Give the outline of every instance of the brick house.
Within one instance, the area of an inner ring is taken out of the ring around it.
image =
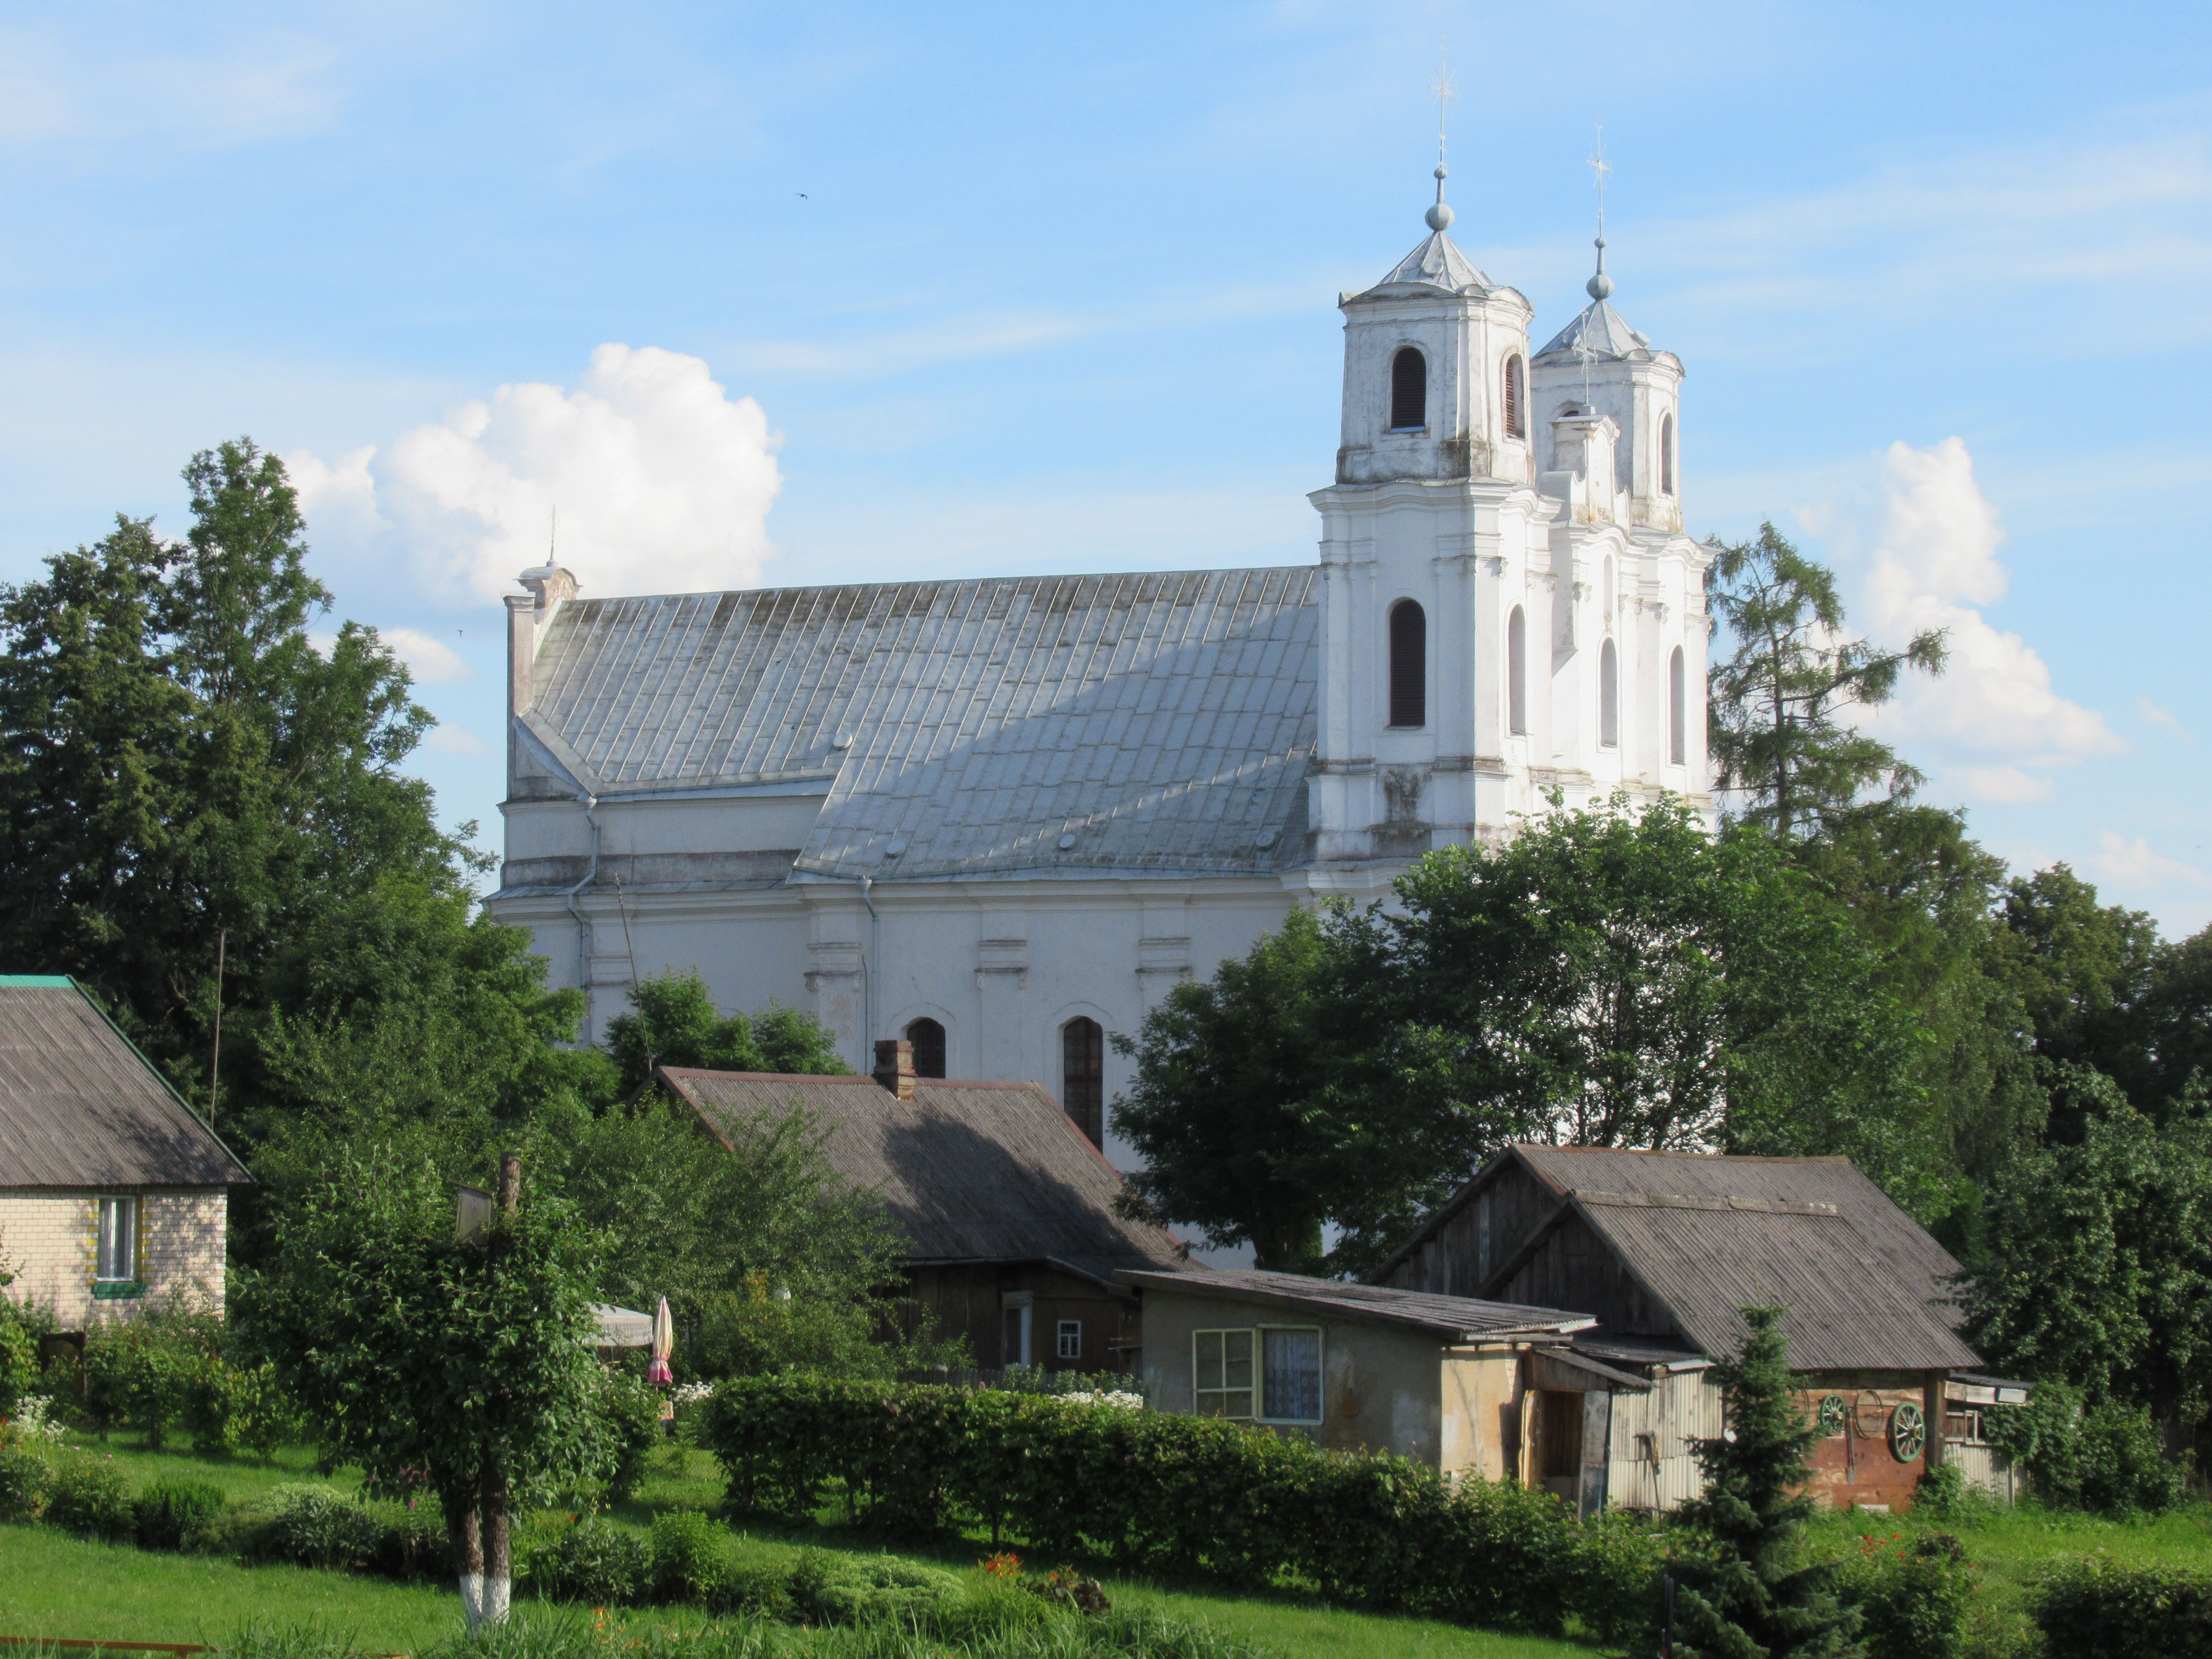
[[[8,1295],[52,1308],[64,1333],[82,1334],[97,1320],[124,1317],[190,1293],[221,1306],[224,1288],[228,1188],[252,1179],[218,1137],[71,979],[61,975],[0,975],[0,1259],[15,1276]]]
[[[1723,1432],[1721,1395],[1708,1376],[1711,1361],[1738,1346],[1744,1305],[1781,1305],[1802,1406],[1824,1431],[1810,1455],[1814,1494],[1836,1507],[1906,1508],[1924,1471],[1948,1461],[1984,1489],[2010,1498],[2015,1480],[1980,1433],[1983,1406],[2025,1401],[2027,1385],[1987,1376],[1961,1334],[1951,1281],[1960,1264],[1871,1181],[1844,1158],[1781,1158],[1522,1145],[1510,1147],[1436,1212],[1376,1277],[1392,1287],[1579,1310],[1598,1322],[1570,1339],[1574,1353],[1620,1376],[1602,1386],[1562,1371],[1539,1381],[1525,1418],[1528,1476],[1583,1502],[1669,1510],[1701,1490],[1694,1443]]]
[[[908,1244],[904,1267],[910,1302],[934,1315],[940,1334],[965,1336],[975,1364],[987,1369],[1020,1364],[1089,1372],[1133,1369],[1143,1340],[1138,1294],[1115,1279],[1119,1269],[1186,1270],[1187,1249],[1165,1229],[1118,1216],[1112,1206],[1122,1179],[1081,1127],[1044,1088],[1032,1083],[918,1078],[910,1042],[878,1042],[878,1071],[872,1077],[744,1073],[662,1066],[655,1074],[726,1146],[724,1125],[735,1118],[803,1110],[823,1132],[824,1154],[844,1180],[878,1194]]]

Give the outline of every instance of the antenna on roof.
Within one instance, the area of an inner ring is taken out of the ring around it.
[[[1439,47],[1440,67],[1438,78],[1431,89],[1437,94],[1438,110],[1437,149],[1438,160],[1434,173],[1437,183],[1436,201],[1425,215],[1425,222],[1436,232],[1443,232],[1454,220],[1453,211],[1444,202],[1444,182],[1449,173],[1446,164],[1446,115],[1448,103],[1457,95],[1449,79],[1448,47],[1441,41]]]

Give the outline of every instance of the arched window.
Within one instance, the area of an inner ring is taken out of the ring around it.
[[[1599,707],[1600,743],[1602,747],[1617,748],[1619,742],[1619,677],[1617,651],[1613,641],[1608,638],[1601,645],[1599,661]]]
[[[1671,495],[1675,493],[1674,424],[1671,414],[1662,416],[1660,429],[1660,451],[1659,464],[1660,486],[1662,493]]]
[[[1062,1026],[1063,1066],[1062,1100],[1065,1110],[1095,1146],[1103,1146],[1103,1092],[1104,1037],[1099,1023],[1085,1017],[1076,1017]]]
[[[942,1024],[926,1016],[909,1022],[904,1029],[904,1037],[912,1045],[914,1070],[915,1077],[941,1079],[946,1077],[946,1036]]]
[[[1510,438],[1519,439],[1526,437],[1523,411],[1525,403],[1523,380],[1525,372],[1522,359],[1516,354],[1508,357],[1504,364],[1504,411],[1505,433]]]
[[[1425,724],[1425,616],[1419,604],[1407,599],[1394,605],[1389,617],[1389,726],[1395,727],[1419,727]]]
[[[1686,764],[1686,719],[1684,653],[1678,646],[1670,653],[1668,674],[1668,714],[1669,721],[1668,758],[1670,764],[1681,765]]]
[[[1419,349],[1409,346],[1401,349],[1393,358],[1391,372],[1391,411],[1389,425],[1392,430],[1419,429],[1426,426],[1426,369],[1425,358]]]
[[[1511,611],[1508,618],[1507,635],[1509,732],[1516,735],[1528,732],[1527,704],[1527,660],[1526,622],[1523,609],[1516,605]]]

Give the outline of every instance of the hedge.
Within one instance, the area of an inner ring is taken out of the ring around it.
[[[1344,1604],[1497,1628],[1557,1632],[1571,1611],[1599,1634],[1627,1634],[1645,1626],[1661,1544],[1644,1524],[1624,1516],[1584,1528],[1549,1493],[1473,1478],[1449,1480],[1400,1456],[1339,1454],[1232,1421],[1073,1403],[1048,1396],[929,1386],[764,1376],[723,1382],[707,1413],[701,1437],[726,1469],[732,1510],[810,1518],[838,1482],[853,1518],[908,1534],[974,1523],[1045,1559],[1096,1558],[1130,1570],[1199,1577],[1239,1587],[1296,1578]]]
[[[2134,1659],[2137,1656],[2158,1655],[2162,1659],[2212,1659],[2212,1574],[2175,1568],[2124,1565],[2102,1557],[2074,1561],[2053,1571],[2031,1591],[2030,1613],[2048,1642],[2051,1653],[2071,1659]]]

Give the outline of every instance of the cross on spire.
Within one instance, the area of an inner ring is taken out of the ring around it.
[[[1440,42],[1440,64],[1438,78],[1430,89],[1437,93],[1438,106],[1438,161],[1434,173],[1437,183],[1437,198],[1424,217],[1432,230],[1441,234],[1452,222],[1454,215],[1444,201],[1444,181],[1449,172],[1446,164],[1446,118],[1448,103],[1457,96],[1449,77],[1448,49]]]
[[[1595,273],[1585,287],[1594,301],[1604,301],[1614,289],[1612,279],[1605,273],[1604,198],[1607,177],[1613,169],[1604,153],[1602,125],[1597,124],[1595,146],[1588,163],[1592,169],[1597,196],[1596,266]]]

